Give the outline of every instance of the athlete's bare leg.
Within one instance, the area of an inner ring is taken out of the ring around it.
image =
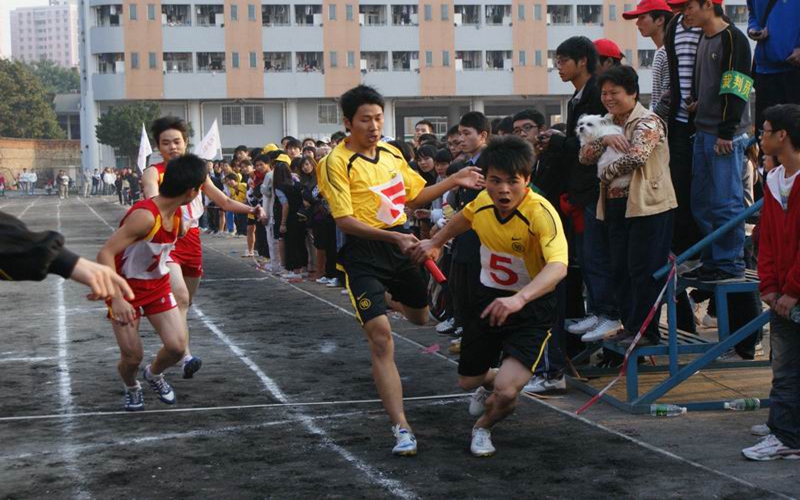
[[[118,371],[123,381],[127,387],[134,387],[137,383],[137,373],[143,359],[143,348],[141,339],[139,335],[139,329],[140,319],[137,318],[133,323],[122,325],[112,321],[112,326],[120,351],[120,360],[118,364]]]
[[[458,383],[460,388],[466,391],[471,391],[477,389],[480,385],[491,391],[494,389],[494,382],[499,369],[495,368],[492,368],[482,375],[470,377],[466,376],[459,376]]]
[[[427,306],[423,308],[412,308],[405,305],[392,299],[391,295],[387,292],[385,295],[385,299],[388,306],[394,310],[400,312],[412,323],[416,325],[423,326],[427,324],[429,320],[429,311]]]
[[[173,263],[167,263],[170,273],[170,283],[184,326],[186,350],[184,357],[191,356],[189,345],[188,314],[188,310],[192,303],[193,298],[199,286],[200,282],[200,277],[184,277],[180,265]]]
[[[371,352],[372,370],[373,378],[384,407],[390,418],[392,423],[406,429],[411,430],[404,413],[402,387],[399,374],[394,359],[394,344],[388,317],[383,315],[368,321],[364,326]]]
[[[148,320],[154,328],[162,340],[163,346],[158,352],[155,359],[151,365],[151,372],[155,375],[161,374],[167,369],[180,361],[186,351],[188,351],[187,340],[184,328],[185,323],[182,318],[180,312],[176,307],[164,312],[148,316]]]
[[[509,356],[504,359],[494,381],[494,391],[486,400],[486,411],[476,422],[475,427],[489,429],[512,413],[518,402],[519,394],[531,377],[531,370],[514,358]]]
[[[255,241],[256,239],[255,235],[256,225],[247,225],[247,234],[246,238],[247,246],[247,251],[249,254],[253,254],[255,245]]]

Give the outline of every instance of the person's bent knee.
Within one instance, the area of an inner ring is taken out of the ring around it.
[[[137,367],[142,364],[143,358],[143,351],[121,351],[120,364],[130,367]]]
[[[505,407],[515,407],[518,399],[519,392],[516,388],[512,386],[506,387],[496,387],[494,392],[496,401],[500,406]]]
[[[429,315],[427,307],[422,309],[415,309],[407,307],[405,313],[406,318],[413,324],[419,326],[423,326],[427,324],[429,319]]]

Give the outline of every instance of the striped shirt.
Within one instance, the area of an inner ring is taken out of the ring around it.
[[[652,77],[653,81],[651,97],[650,109],[663,117],[667,116],[668,112],[668,108],[663,105],[659,106],[663,94],[669,91],[670,87],[670,80],[669,75],[668,60],[665,48],[662,46],[656,51],[652,67]]]
[[[675,42],[675,48],[678,64],[678,73],[680,85],[680,95],[675,97],[680,98],[680,106],[676,118],[679,122],[688,123],[689,119],[689,114],[686,99],[691,97],[695,67],[695,63],[697,50],[702,33],[702,29],[698,28],[686,28],[683,24],[683,19],[680,19],[676,27]]]

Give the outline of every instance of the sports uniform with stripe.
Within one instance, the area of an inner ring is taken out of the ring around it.
[[[204,212],[204,205],[202,199],[202,193],[198,193],[197,197],[188,204],[182,207],[184,226],[188,229],[186,234],[178,240],[174,250],[170,253],[168,263],[180,264],[184,277],[198,278],[203,275],[202,260],[202,246],[200,238],[199,221]],[[158,186],[162,183],[167,164],[163,162],[152,166],[158,171]]]
[[[167,311],[177,306],[170,284],[169,271],[167,264],[170,252],[174,249],[180,228],[181,210],[177,210],[171,222],[172,229],[167,230],[164,226],[157,204],[151,199],[138,202],[132,206],[120,222],[120,228],[130,214],[137,210],[147,210],[153,214],[155,221],[147,236],[131,244],[122,252],[115,256],[116,273],[125,278],[135,295],[135,300],[129,301],[139,316],[147,316]],[[108,301],[109,317],[113,317],[110,310],[110,301]]]
[[[556,307],[555,296],[552,292],[528,303],[519,311],[510,315],[502,326],[490,326],[488,318],[480,319],[481,312],[495,299],[512,296],[529,284],[548,263],[559,262],[568,265],[567,243],[559,215],[545,198],[528,189],[522,201],[508,217],[502,219],[488,192],[484,191],[461,211],[480,239],[481,272],[479,285],[468,291],[468,314],[464,322],[458,374],[465,376],[479,376],[495,365],[500,355],[513,357],[530,369],[534,369],[542,354],[549,331],[556,319]]]
[[[350,216],[374,228],[388,231],[409,232],[403,227],[406,221],[405,202],[414,200],[426,185],[426,181],[408,165],[399,151],[391,145],[381,142],[377,145],[375,158],[369,158],[346,148],[347,138],[318,164],[318,185],[329,205],[334,218]],[[394,244],[347,235],[345,244],[340,251],[337,267],[345,273],[346,283],[357,318],[363,324],[386,313],[385,291],[389,291],[393,299],[409,307],[419,309],[427,305],[426,285],[417,266]]]

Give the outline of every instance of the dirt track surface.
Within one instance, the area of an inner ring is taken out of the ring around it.
[[[499,453],[491,459],[473,459],[468,450],[472,420],[462,397],[410,401],[405,408],[421,445],[416,458],[392,457],[390,424],[377,403],[355,401],[376,399],[366,343],[340,292],[309,283],[290,285],[256,270],[253,261],[239,257],[245,240],[204,237],[206,275],[190,315],[191,351],[204,359],[203,369],[191,380],[182,380],[176,370],[167,373],[179,403],[167,408],[145,387],[146,413],[122,414],[122,384],[116,372],[118,350],[101,304],[86,302],[81,286],[52,277],[41,283],[0,283],[0,333],[0,498],[486,498],[502,496],[513,498],[774,498],[775,484],[765,482],[749,485],[652,450],[526,398],[514,415],[497,427],[492,437]],[[70,248],[91,258],[124,213],[121,207],[103,199],[40,198],[0,199],[0,210],[19,216],[33,229],[61,228]],[[407,397],[459,395],[454,364],[440,355],[421,353],[421,347],[444,341],[431,327],[418,328],[397,319],[396,356]],[[146,360],[160,345],[150,326],[143,326]],[[777,465],[779,476],[795,475],[788,462]],[[8,418],[61,414],[53,419]],[[779,490],[793,495],[791,479]],[[249,405],[273,405],[253,408],[229,408]],[[286,406],[299,403],[327,403],[302,406]]]

